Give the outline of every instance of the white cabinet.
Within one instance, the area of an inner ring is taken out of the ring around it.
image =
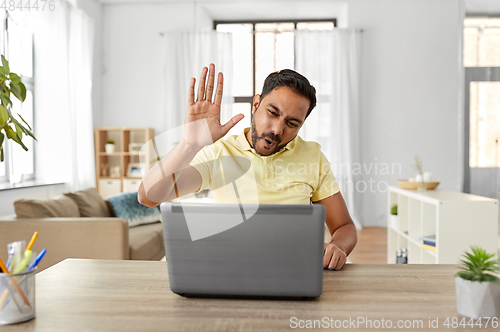
[[[388,216],[392,205],[398,204],[398,225],[391,225],[389,217],[388,218],[388,263],[395,263],[397,249],[408,248],[408,263],[416,263],[431,264],[435,263],[458,264],[461,255],[473,245],[478,245],[493,253],[497,253],[498,247],[498,222],[499,204],[498,200],[459,192],[438,190],[431,190],[422,192],[390,187],[388,195]],[[435,252],[421,248],[422,242],[419,237],[435,235],[436,239]]]
[[[119,179],[99,179],[98,182],[98,191],[101,196],[101,197],[106,198],[113,195],[119,194],[121,191],[121,180]]]
[[[141,179],[124,179],[123,182],[123,192],[131,192],[138,191],[141,181]]]

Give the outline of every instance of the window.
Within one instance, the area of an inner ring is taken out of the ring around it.
[[[233,115],[244,113],[246,117],[231,129],[230,134],[239,134],[246,127],[250,127],[250,116],[253,98],[256,94],[261,92],[265,78],[272,72],[286,68],[295,69],[295,31],[303,29],[316,30],[332,30],[336,25],[336,19],[326,19],[324,20],[300,20],[278,21],[214,21],[214,28],[221,32],[228,32],[233,34],[233,92],[235,99],[233,106]]]
[[[500,18],[467,18],[464,22],[464,67],[500,67]]]
[[[465,139],[464,182],[464,191],[494,198],[500,198],[500,84],[500,18],[473,17],[464,19],[464,63],[466,76],[465,83]]]
[[[22,103],[15,97],[11,98],[13,104],[12,109],[15,116],[18,112],[34,131],[34,73],[33,50],[33,34],[26,28],[17,24],[10,16],[6,21],[6,38],[3,47],[5,51],[5,56],[9,62],[9,66],[12,72],[18,73],[27,89],[26,100]],[[35,173],[34,148],[34,140],[23,135],[23,142],[29,150],[27,151],[17,144],[8,139],[4,141],[5,158],[3,163],[0,163],[0,182],[7,182],[16,183],[22,180],[30,180],[34,179]]]

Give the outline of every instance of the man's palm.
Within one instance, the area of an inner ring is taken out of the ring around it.
[[[221,126],[220,119],[220,113],[223,91],[223,77],[222,73],[218,73],[217,86],[214,99],[212,103],[212,96],[214,88],[215,74],[215,66],[210,63],[210,69],[204,67],[201,74],[197,97],[196,100],[194,89],[196,80],[192,78],[190,83],[184,136],[185,140],[190,144],[202,147],[209,145],[226,135],[229,130],[238,122],[243,118],[243,114],[236,115],[225,124]],[[206,79],[207,71],[209,71],[208,82]]]

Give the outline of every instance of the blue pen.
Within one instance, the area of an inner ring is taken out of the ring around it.
[[[43,249],[36,258],[30,265],[27,270],[27,271],[31,271],[33,269],[39,264],[41,260],[44,256],[47,250],[45,249]]]

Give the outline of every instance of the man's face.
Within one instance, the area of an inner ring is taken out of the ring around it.
[[[295,138],[305,119],[310,103],[308,98],[298,94],[288,87],[278,87],[261,99],[260,95],[256,95],[253,100],[252,125],[250,131],[252,146],[259,155],[267,156],[276,153],[289,142]]]

